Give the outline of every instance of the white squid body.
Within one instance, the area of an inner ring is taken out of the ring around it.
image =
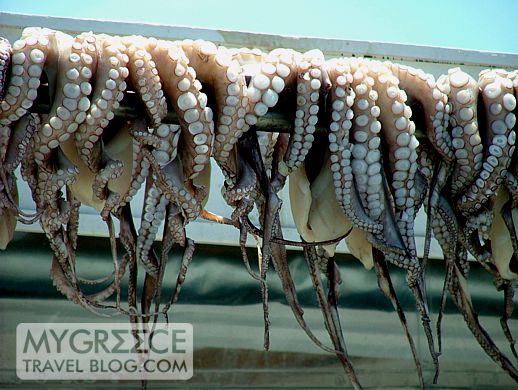
[[[513,249],[511,241],[510,233],[507,228],[501,215],[501,210],[503,206],[509,198],[509,192],[501,185],[497,192],[494,208],[494,217],[490,232],[491,245],[492,251],[492,261],[497,268],[501,277],[509,280],[518,279],[518,274],[510,270],[510,262],[513,255]],[[518,209],[512,209],[512,218],[514,222],[515,230],[518,226]]]
[[[304,163],[289,175],[289,189],[291,208],[296,228],[305,241],[310,242],[330,240],[346,234],[351,228],[351,223],[342,210],[336,199],[335,194],[329,160],[328,158],[316,179],[310,184],[307,177]],[[373,268],[372,250],[364,232],[354,228],[346,239],[349,251],[360,260],[366,269]],[[331,256],[335,254],[336,244],[324,246],[325,251]]]

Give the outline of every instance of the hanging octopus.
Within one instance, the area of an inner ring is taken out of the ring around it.
[[[455,67],[437,78],[410,66],[361,58],[326,59],[321,51],[235,49],[200,40],[167,41],[139,36],[111,36],[89,32],[73,36],[45,28],[27,28],[13,45],[0,38],[0,249],[5,249],[14,234],[16,223],[40,223],[52,249],[51,277],[57,289],[70,300],[97,314],[125,313],[132,322],[156,321],[176,304],[194,254],[194,241],[187,236],[186,225],[199,218],[232,225],[240,230],[240,244],[247,272],[258,281],[263,307],[265,349],[270,348],[267,270],[273,262],[289,305],[302,330],[320,348],[336,354],[354,389],[362,386],[349,353],[339,314],[340,272],[333,256],[341,239],[366,268],[375,270],[380,291],[391,301],[410,345],[421,389],[425,386],[421,362],[391,279],[391,265],[405,270],[407,284],[414,296],[435,368],[434,384],[438,379],[442,313],[449,295],[485,352],[517,382],[517,366],[497,347],[479,321],[468,290],[470,256],[492,275],[496,287],[505,295],[501,326],[516,358],[515,340],[508,323],[513,311],[514,286],[518,277],[518,157],[515,151],[516,97],[518,93],[518,71],[484,70],[477,79]],[[107,226],[114,271],[99,280],[84,279],[75,271],[81,204],[94,208]],[[318,339],[306,322],[287,260],[286,245],[303,246],[311,279],[331,344]],[[434,337],[427,302],[426,271],[432,235],[439,241],[445,260],[445,283]],[[218,216],[205,208],[209,194],[211,156],[224,175],[223,198],[234,211],[228,216]],[[284,240],[279,215],[282,203],[278,193],[288,182],[291,210],[301,241]],[[175,244],[184,250],[175,288],[168,300],[162,296],[162,284],[170,252]],[[37,208],[33,215],[19,210],[15,171],[19,165]],[[423,260],[417,257],[414,229],[415,216],[423,205],[428,216]],[[258,270],[248,261],[246,241],[249,234],[258,239]],[[135,226],[131,207],[140,188],[145,192],[139,226]],[[287,129],[281,130],[271,116],[287,118]],[[249,215],[255,208],[259,213],[259,226],[253,226]],[[144,272],[144,286],[137,292],[138,271]],[[128,275],[127,293],[121,292],[121,279]],[[154,243],[163,223],[162,247]],[[85,293],[85,286],[97,286],[94,292]],[[114,218],[121,226],[117,236]]]

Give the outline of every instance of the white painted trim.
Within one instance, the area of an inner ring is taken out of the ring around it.
[[[269,49],[284,47],[302,51],[318,48],[328,56],[352,55],[382,57],[389,59],[423,62],[440,63],[451,65],[465,65],[507,67],[514,68],[518,67],[518,53],[504,53],[429,46],[425,46],[367,41],[287,36],[281,36],[268,34],[189,27],[92,19],[45,16],[0,12],[0,30],[7,28],[20,29],[24,27],[35,26],[45,27],[72,32],[92,31],[123,35],[133,34],[168,39],[206,39],[218,44],[238,47],[247,46]]]

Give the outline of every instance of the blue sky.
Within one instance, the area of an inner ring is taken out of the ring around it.
[[[0,0],[0,11],[57,16],[118,20],[213,28],[290,35],[417,44],[502,52],[518,53],[518,0],[437,0],[433,1],[405,0],[314,0],[310,1],[256,0],[252,1],[212,0],[131,0],[119,1],[97,0],[67,0],[63,1],[49,0]]]

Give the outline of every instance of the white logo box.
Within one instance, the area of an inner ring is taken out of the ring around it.
[[[193,324],[185,323],[127,324],[121,323],[20,323],[16,330],[16,366],[17,376],[23,380],[187,380],[193,376]]]

